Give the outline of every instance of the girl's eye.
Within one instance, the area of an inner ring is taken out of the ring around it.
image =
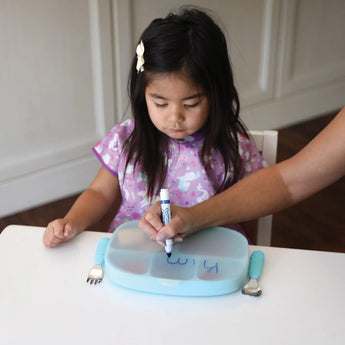
[[[188,108],[193,108],[199,105],[199,102],[192,104],[185,104],[185,107]]]
[[[156,106],[160,108],[163,108],[167,106],[167,104],[163,104],[155,103]]]

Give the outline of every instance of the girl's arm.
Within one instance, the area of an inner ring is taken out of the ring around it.
[[[48,224],[43,237],[44,244],[48,247],[53,247],[72,238],[83,230],[99,221],[114,203],[119,203],[121,199],[121,194],[117,177],[112,174],[102,166],[98,173],[87,190],[83,192],[63,219],[57,219]]]
[[[163,227],[160,221],[160,215],[158,205],[153,205],[144,215],[140,223],[141,227],[154,239],[162,241],[178,234],[184,236],[203,228],[241,222],[253,219],[282,210],[314,194],[337,180],[345,174],[345,108],[343,108],[331,123],[303,149],[291,158],[273,166],[258,171],[248,176],[220,194],[190,208],[172,207],[172,218],[169,224]]]

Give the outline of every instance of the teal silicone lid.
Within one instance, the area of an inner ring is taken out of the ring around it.
[[[105,255],[105,273],[108,279],[114,283],[128,288],[151,293],[184,296],[211,296],[227,294],[235,291],[241,288],[247,280],[249,260],[249,251],[247,239],[240,233],[226,228],[218,227],[202,230],[185,238],[183,242],[174,245],[172,255],[168,258],[163,248],[155,242],[150,240],[147,234],[138,227],[138,221],[131,221],[120,226],[111,236]]]

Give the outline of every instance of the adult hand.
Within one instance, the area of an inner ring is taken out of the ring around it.
[[[192,209],[190,208],[184,208],[171,204],[171,220],[165,227],[161,220],[161,211],[160,200],[151,205],[142,217],[139,223],[139,227],[148,234],[152,241],[157,241],[160,245],[165,246],[165,241],[170,238],[174,238],[174,242],[182,242],[184,237],[198,230],[194,225]]]
[[[43,237],[43,242],[45,246],[49,248],[54,247],[58,245],[71,239],[76,236],[78,232],[76,227],[72,223],[70,220],[64,219],[56,219],[48,224],[47,228],[45,230]]]

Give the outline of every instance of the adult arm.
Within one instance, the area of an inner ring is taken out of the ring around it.
[[[247,221],[282,210],[312,195],[336,181],[345,174],[345,108],[343,108],[328,126],[322,131],[304,148],[291,158],[275,165],[258,171],[248,176],[220,194],[189,208],[183,208],[172,205],[172,218],[170,223],[164,228],[160,220],[159,204],[153,204],[144,215],[140,222],[140,227],[149,234],[151,238],[160,242],[177,234],[184,236],[203,228]]]

